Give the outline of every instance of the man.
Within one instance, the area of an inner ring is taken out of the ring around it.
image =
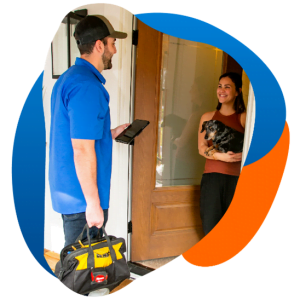
[[[90,233],[92,237],[96,235],[99,228],[106,224],[108,216],[112,155],[112,140],[120,134],[129,124],[125,124],[111,130],[110,125],[109,95],[104,87],[105,79],[101,74],[103,70],[112,68],[112,58],[116,51],[115,42],[117,38],[123,39],[127,37],[126,33],[115,31],[107,19],[102,16],[87,16],[76,25],[74,35],[81,57],[76,59],[75,65],[62,74],[54,86],[51,98],[51,114],[49,179],[53,210],[62,214],[65,239],[65,246],[74,242],[83,229],[86,222],[90,228]]]

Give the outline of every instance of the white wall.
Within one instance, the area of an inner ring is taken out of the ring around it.
[[[112,59],[113,68],[102,73],[106,80],[105,88],[107,89],[110,95],[110,100],[111,120],[112,128],[130,121],[130,91],[131,73],[132,23],[133,15],[124,9],[110,4],[91,4],[74,9],[74,10],[87,8],[89,15],[96,14],[104,15],[111,23],[116,30],[126,32],[129,36],[124,40],[117,40],[116,44],[117,52]],[[113,158],[109,220],[106,227],[108,234],[127,239],[127,218],[128,196],[128,146],[114,142],[113,149]],[[43,87],[43,98],[46,128],[46,173],[45,218],[45,240],[44,247],[49,250],[59,253],[64,244],[64,239],[61,215],[53,211],[50,196],[48,178],[48,154],[50,119],[50,99],[53,86],[56,80],[52,79],[51,58],[51,53],[49,49],[46,61],[44,73]]]

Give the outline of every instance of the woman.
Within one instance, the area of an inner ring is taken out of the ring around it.
[[[229,152],[225,153],[217,152],[210,156],[205,155],[205,150],[212,145],[212,141],[208,141],[204,139],[205,131],[201,132],[203,121],[217,120],[234,129],[243,133],[246,119],[245,105],[243,100],[242,91],[242,80],[240,75],[236,73],[230,72],[220,76],[217,91],[217,95],[219,102],[215,111],[205,113],[201,118],[198,135],[198,145],[199,153],[206,158],[206,162],[204,172],[200,186],[200,204],[202,224],[205,235],[209,233],[224,215],[230,204],[233,197],[240,172],[241,166],[242,153],[237,153]]]

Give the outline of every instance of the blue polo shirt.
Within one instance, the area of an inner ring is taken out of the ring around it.
[[[110,128],[109,94],[104,87],[105,79],[95,67],[84,59],[77,58],[75,64],[59,77],[53,88],[51,99],[51,120],[50,139],[49,162],[49,179],[51,196],[53,209],[57,212],[63,214],[71,214],[85,212],[86,208],[86,202],[75,169],[71,139],[78,139],[95,140],[95,149],[97,160],[97,181],[100,200],[100,204],[103,209],[108,209],[110,189],[112,157],[112,138]]]

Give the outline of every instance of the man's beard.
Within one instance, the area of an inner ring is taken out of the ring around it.
[[[105,50],[103,54],[102,59],[104,67],[104,70],[111,69],[112,67],[112,61],[111,63],[112,56],[110,52]]]

